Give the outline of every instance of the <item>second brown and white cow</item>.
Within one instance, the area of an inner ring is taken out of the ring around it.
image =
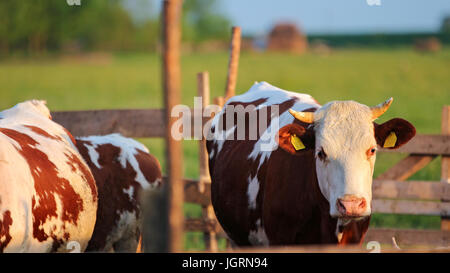
[[[76,138],[76,145],[79,151],[89,166],[94,176],[98,190],[98,202],[97,221],[86,251],[95,251],[102,252],[106,251],[125,252],[135,252],[138,245],[141,228],[140,198],[143,191],[157,188],[162,180],[161,168],[157,159],[149,153],[148,149],[142,144],[130,138],[123,137],[119,134],[109,134],[111,135],[80,137]]]
[[[238,245],[274,245],[340,243],[360,243],[368,227],[371,213],[372,179],[378,145],[395,149],[409,141],[415,134],[415,128],[406,120],[395,118],[379,125],[373,121],[386,111],[393,99],[372,108],[353,101],[334,101],[321,106],[309,95],[282,90],[267,83],[257,83],[247,92],[228,100],[223,110],[212,119],[210,134],[207,141],[211,179],[212,203],[218,220],[230,238]],[[244,121],[244,130],[239,133],[239,124]],[[267,128],[261,127],[261,121],[267,121]],[[245,110],[243,115],[235,111],[239,108]]]

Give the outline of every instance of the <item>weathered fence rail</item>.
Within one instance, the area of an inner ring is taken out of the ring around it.
[[[54,121],[61,124],[73,134],[77,136],[83,136],[99,134],[119,133],[129,137],[165,137],[166,125],[164,115],[164,109],[121,109],[119,110],[97,110],[75,111],[68,111],[52,112],[52,117]]]
[[[163,138],[165,135],[166,126],[163,109],[116,109],[114,110],[96,110],[74,111],[58,111],[52,112],[52,119],[56,122],[62,125],[74,135],[79,136],[84,136],[100,134],[120,133],[125,136],[139,138]],[[191,108],[191,123],[194,124],[194,119],[198,118],[199,113],[194,112]],[[207,122],[209,118],[201,116],[203,124]]]
[[[385,180],[377,179],[373,181],[373,185],[372,189],[374,198],[399,199],[409,199],[432,200],[442,200],[440,199],[450,200],[450,185],[442,183],[437,182],[421,181],[408,181],[407,183],[403,183],[403,181]]]
[[[118,109],[116,110],[97,110],[75,111],[57,111],[52,113],[53,120],[63,125],[71,132],[75,135],[80,136],[98,134],[120,133],[126,136],[131,137],[149,138],[154,137],[164,137],[166,127],[164,119],[164,110],[160,109]],[[418,135],[409,142],[397,150],[381,149],[381,152],[414,154],[419,157],[426,155],[434,156],[439,155],[450,156],[450,135]],[[192,123],[197,116],[192,108]],[[203,124],[207,122],[208,118],[202,116]]]

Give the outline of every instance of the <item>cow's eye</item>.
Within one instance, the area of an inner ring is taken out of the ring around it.
[[[370,157],[374,155],[375,155],[375,154],[377,150],[378,149],[374,146],[372,147],[369,149],[368,149],[366,153],[368,157]]]
[[[323,161],[326,160],[327,156],[323,149],[324,148],[320,148],[320,149],[317,154],[317,157],[321,160]]]

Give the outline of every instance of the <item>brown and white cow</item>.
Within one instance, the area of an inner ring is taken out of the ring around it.
[[[273,245],[339,243],[360,243],[369,225],[372,195],[371,189],[377,144],[394,149],[409,141],[415,134],[415,128],[405,120],[396,118],[381,124],[374,123],[375,119],[385,112],[393,99],[372,108],[354,101],[334,101],[321,106],[309,95],[285,91],[266,83],[257,83],[246,93],[231,98],[220,113],[213,118],[207,142],[210,172],[212,180],[212,202],[216,215],[224,230],[237,245]],[[240,116],[226,106],[242,107],[246,111]],[[238,132],[238,120],[245,121],[244,132]],[[252,141],[250,128],[261,130]],[[267,121],[267,128],[261,125],[260,121]],[[246,136],[238,141],[239,134]]]
[[[162,180],[161,168],[157,159],[149,153],[148,149],[142,144],[130,138],[123,137],[119,134],[112,134],[108,135],[83,137],[76,138],[76,145],[79,151],[89,166],[94,176],[98,190],[98,203],[97,220],[93,234],[86,251],[98,251],[135,252],[138,245],[142,222],[140,211],[140,196],[144,190],[150,190],[159,186]]]
[[[97,189],[92,175],[88,167],[73,145],[70,134],[61,126],[51,120],[50,112],[43,101],[32,100],[21,103],[0,113],[0,252],[65,252],[73,249],[83,251],[87,246],[95,226],[97,207]]]

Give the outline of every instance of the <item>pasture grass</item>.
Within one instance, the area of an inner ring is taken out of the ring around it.
[[[421,134],[440,133],[441,107],[450,104],[450,47],[433,54],[418,53],[409,48],[391,49],[346,49],[333,51],[330,55],[324,56],[308,53],[300,56],[287,54],[248,52],[243,52],[240,61],[237,93],[246,92],[255,81],[266,81],[281,88],[310,94],[323,104],[332,100],[354,100],[369,105],[375,105],[392,96],[395,100],[389,111],[380,118],[379,123],[395,117],[402,117],[413,123]],[[53,110],[109,109],[120,108],[160,108],[162,104],[160,57],[155,54],[117,54],[98,59],[94,57],[89,59],[63,58],[33,59],[10,59],[0,63],[0,109],[8,108],[21,101],[34,98],[47,100],[49,108]],[[193,97],[196,93],[196,72],[210,71],[211,87],[211,99],[224,93],[228,56],[226,52],[186,54],[182,58],[182,103],[193,107]],[[425,228],[433,229],[439,228],[439,217],[374,214],[370,225],[378,227]],[[197,141],[183,141],[185,177],[194,178],[198,176],[198,161]],[[438,158],[410,179],[415,180],[431,180],[436,181],[440,179],[440,159]],[[379,154],[376,166],[375,177],[406,155],[398,154]],[[162,139],[140,139],[160,161],[164,169],[164,143]],[[186,233],[185,246],[188,250],[203,249],[202,232]],[[185,204],[185,217],[199,217],[201,213],[200,207],[192,204]],[[224,247],[225,243],[221,240],[220,245]]]

